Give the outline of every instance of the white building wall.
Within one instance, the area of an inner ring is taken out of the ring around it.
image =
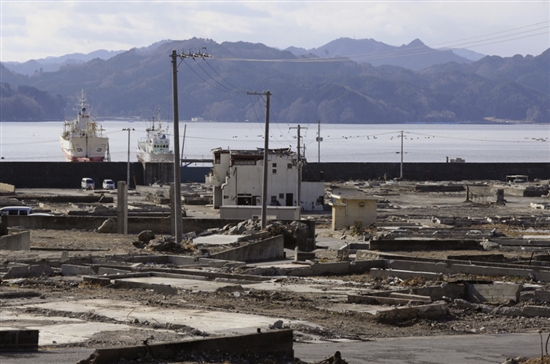
[[[303,211],[324,211],[324,182],[302,182],[301,187],[301,206]]]
[[[214,207],[218,208],[222,206],[243,205],[261,206],[263,177],[263,158],[252,162],[253,158],[247,164],[245,156],[233,158],[235,164],[231,166],[231,154],[227,151],[220,151],[218,162],[215,157],[211,175],[207,177],[207,182],[214,186]],[[268,159],[268,177],[267,206],[301,206],[302,211],[323,211],[324,182],[301,182],[301,204],[297,202],[298,174],[296,155],[292,154],[269,154]]]

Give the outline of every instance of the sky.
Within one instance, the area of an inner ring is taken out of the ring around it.
[[[394,46],[401,46],[418,38],[432,48],[451,47],[468,49],[482,54],[508,57],[518,54],[538,55],[550,47],[550,0],[523,0],[517,1],[497,0],[388,0],[384,1],[356,0],[301,1],[265,0],[248,1],[170,0],[41,0],[0,0],[0,62],[19,62],[51,56],[56,57],[72,53],[89,53],[96,50],[126,50],[137,47],[143,47],[162,40],[185,40],[193,37],[213,39],[216,43],[242,41],[261,44],[282,49],[292,46],[308,49],[320,47],[338,38],[372,39]]]

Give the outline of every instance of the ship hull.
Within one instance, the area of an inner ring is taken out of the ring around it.
[[[62,150],[66,160],[72,162],[100,162],[104,161],[108,143],[108,138],[104,137],[87,138],[72,138],[68,140],[61,137],[61,142]]]
[[[137,159],[142,163],[173,163],[174,159],[174,155],[173,153],[163,154],[159,154],[149,153],[141,151],[138,150],[137,154]]]

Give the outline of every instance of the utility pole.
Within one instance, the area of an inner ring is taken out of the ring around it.
[[[211,56],[206,53],[186,53],[177,54],[176,50],[173,50],[170,56],[171,57],[173,76],[173,95],[174,119],[173,123],[174,133],[174,179],[173,208],[172,215],[174,223],[174,234],[175,242],[179,243],[182,237],[182,215],[181,192],[181,167],[179,149],[180,151],[179,140],[179,117],[178,94],[177,69],[178,65],[177,62],[178,58],[182,59],[189,58],[206,58]]]
[[[300,214],[301,212],[301,181],[302,177],[301,172],[302,163],[301,150],[301,137],[300,132],[302,128],[299,124],[297,127],[291,127],[288,129],[297,129],[297,171],[298,175],[297,182],[297,206],[300,207],[299,211]],[[306,129],[308,128],[303,128]]]
[[[130,132],[136,130],[132,128],[124,128],[123,131],[128,131],[128,151],[127,170],[127,183],[128,189],[130,186]]]
[[[403,178],[403,130],[401,130],[401,153],[400,151],[401,156],[400,169],[400,180],[404,179]]]
[[[318,120],[318,128],[316,141],[318,142],[318,163],[320,163],[320,149],[321,151],[320,145],[322,144],[320,144],[323,140],[324,139],[320,136],[321,126],[321,120]]]
[[[263,159],[264,163],[263,170],[262,202],[261,211],[261,229],[264,230],[266,229],[267,221],[267,206],[268,184],[268,159],[269,137],[269,126],[270,104],[270,98],[271,94],[270,91],[266,91],[262,93],[252,92],[247,92],[247,95],[251,95],[266,96],[266,116],[265,125],[264,148],[264,154]]]

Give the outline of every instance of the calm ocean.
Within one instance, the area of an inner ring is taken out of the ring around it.
[[[447,158],[463,158],[467,162],[550,162],[550,125],[427,124],[358,125],[342,124],[321,124],[320,162],[399,162],[401,146],[400,134],[403,129],[403,162],[445,162]],[[248,149],[263,148],[264,123],[255,123],[180,122],[180,144],[183,148],[183,158],[212,158],[211,150],[218,147],[234,149]],[[64,161],[59,141],[59,137],[63,127],[63,122],[0,122],[0,155],[4,161]],[[127,161],[128,151],[128,132],[121,130],[125,128],[134,128],[130,135],[130,161],[137,161],[135,151],[138,139],[144,136],[148,123],[144,121],[103,121],[102,125],[110,141],[111,161]],[[297,124],[271,123],[269,148],[291,147],[296,151]],[[305,155],[310,162],[318,162],[317,124],[301,124],[302,145],[305,145]],[[172,125],[169,121],[168,135],[172,138]],[[184,128],[186,128],[185,140],[183,142]]]

